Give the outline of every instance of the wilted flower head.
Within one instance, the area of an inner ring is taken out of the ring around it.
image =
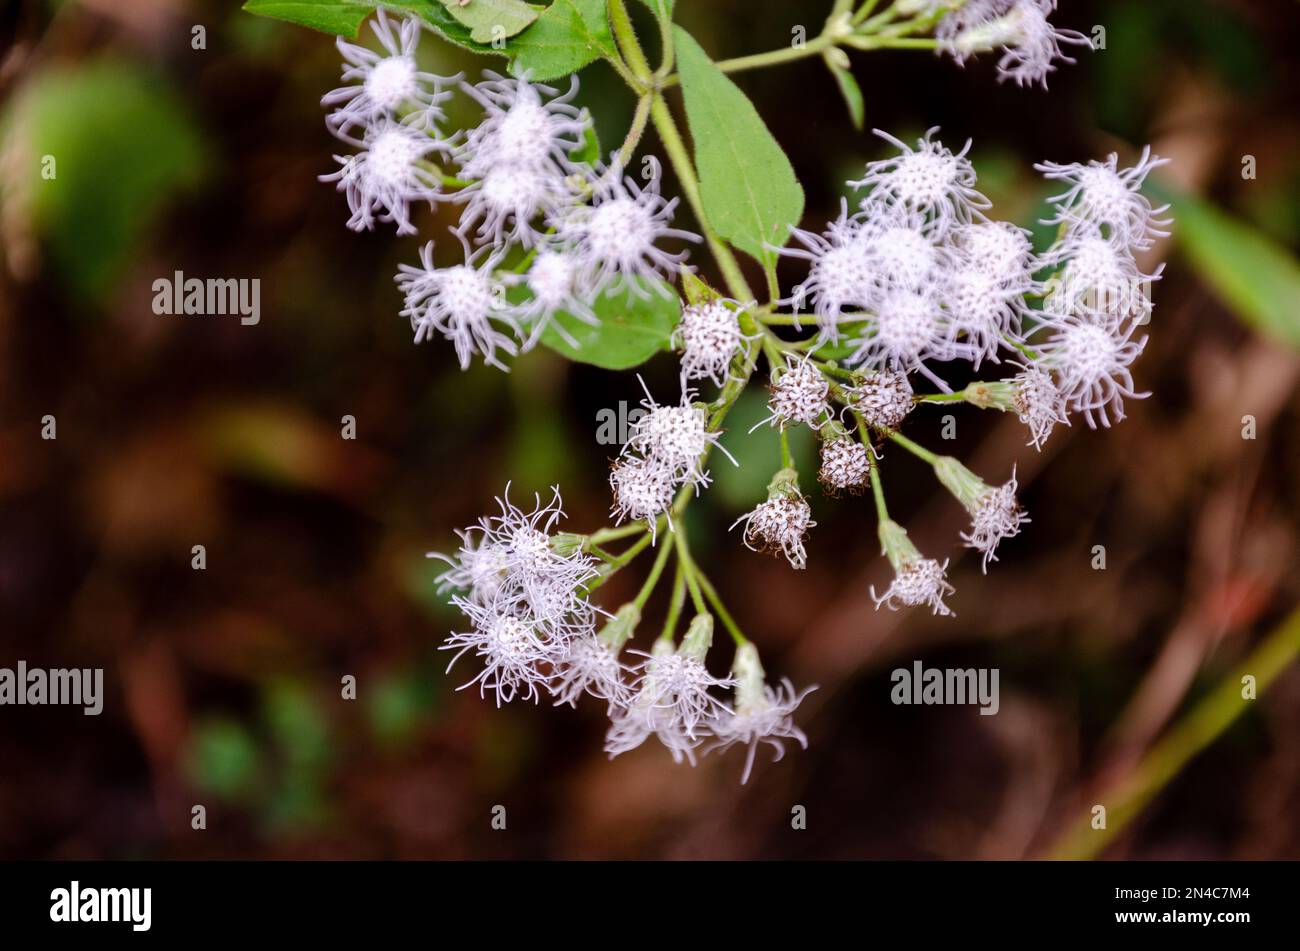
[[[821,463],[819,473],[819,481],[827,492],[833,496],[844,490],[854,495],[860,493],[868,480],[872,464],[871,452],[865,446],[845,434],[839,434],[823,440],[821,447]]]
[[[904,528],[891,520],[881,520],[878,530],[883,550],[895,571],[895,576],[888,590],[878,597],[873,587],[870,592],[877,608],[884,605],[895,611],[900,606],[929,606],[935,615],[948,616],[954,614],[943,602],[943,598],[955,591],[946,579],[947,560],[941,563],[933,559],[924,558],[911,542]]]
[[[754,426],[755,430],[764,423],[773,422],[782,429],[791,424],[804,424],[816,429],[820,427],[829,410],[827,402],[830,384],[806,355],[802,360],[787,356],[787,364],[770,388],[771,393],[768,405],[769,416]]]
[[[1017,483],[1014,472],[1008,482],[998,487],[990,486],[954,458],[943,455],[934,464],[934,470],[939,480],[958,500],[972,517],[972,530],[960,536],[969,546],[983,553],[983,568],[986,572],[988,562],[996,559],[995,550],[1000,540],[1018,535],[1021,525],[1030,521],[1016,499]]]
[[[725,750],[736,744],[742,744],[748,748],[741,783],[748,783],[759,743],[767,743],[774,748],[773,761],[779,761],[785,752],[782,740],[792,739],[804,748],[808,747],[806,736],[793,722],[792,714],[805,696],[817,688],[813,686],[798,692],[787,678],[775,687],[767,685],[757,650],[751,643],[744,643],[738,647],[732,669],[732,676],[736,683],[734,709],[715,717],[710,726],[715,739],[707,751]]]
[[[674,333],[674,340],[681,352],[681,367],[683,380],[709,378],[719,387],[725,382],[730,364],[744,339],[735,313],[723,300],[714,300],[683,307],[680,321]]]
[[[744,523],[743,537],[745,545],[753,550],[783,554],[794,569],[806,568],[806,552],[804,544],[808,529],[817,525],[812,520],[810,506],[798,489],[797,474],[793,469],[782,469],[775,475],[768,489],[768,499],[733,523],[732,528]]]
[[[850,390],[851,406],[871,426],[882,429],[897,429],[914,408],[913,391],[906,373],[890,370],[883,370],[867,375],[860,384]]]
[[[437,269],[433,262],[433,242],[429,241],[421,250],[421,267],[400,265],[395,280],[405,299],[401,315],[409,318],[417,344],[438,333],[453,343],[461,369],[467,368],[475,353],[481,354],[485,362],[502,369],[507,368],[497,357],[498,348],[509,355],[517,354],[517,347],[511,338],[497,329],[493,322],[502,324],[517,336],[520,330],[514,310],[505,299],[503,277],[496,270],[505,252],[486,245],[472,251],[462,234],[452,231],[461,242],[465,257],[462,264]]]
[[[1039,451],[1057,423],[1069,424],[1065,409],[1065,400],[1049,373],[1034,363],[1025,367],[1015,379],[1014,407],[1018,413],[1020,422],[1028,427],[1030,434],[1030,443]]]

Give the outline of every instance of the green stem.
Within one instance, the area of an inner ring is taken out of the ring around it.
[[[872,464],[869,471],[871,486],[877,514],[879,521],[884,522],[889,518],[884,496],[883,489],[877,466]]]
[[[900,434],[894,431],[890,431],[887,436],[923,460],[932,465],[938,460],[939,456]]]
[[[792,459],[789,447],[788,434],[786,429],[782,428],[780,431],[781,466],[784,469],[793,467]]]
[[[678,563],[683,573],[688,588],[698,613],[708,613],[696,575],[696,569],[693,562],[683,528],[680,524],[673,534],[678,553]]]
[[[722,623],[738,646],[746,644],[748,640],[738,626],[724,604],[710,580],[701,572],[697,571],[697,576],[706,596]]]
[[[1300,654],[1300,609],[1285,620],[1231,673],[1159,742],[1152,747],[1123,781],[1098,795],[1097,800],[1107,808],[1106,829],[1093,829],[1091,807],[1046,855],[1050,858],[1072,860],[1090,859],[1100,854],[1182,770],[1190,760],[1216,740],[1252,703],[1242,696],[1243,677],[1252,676],[1260,693]]]
[[[675,572],[673,588],[659,640],[672,641],[685,599],[686,591],[685,578],[681,562],[678,561]]]
[[[638,610],[643,608],[658,582],[668,558],[674,547],[666,544],[661,546],[652,567],[634,601]]]
[[[635,77],[644,85],[648,85],[652,77],[652,71],[636,37],[634,28],[623,0],[607,0],[608,16],[616,42],[627,65]]]
[[[620,164],[624,166],[628,165],[646,129],[653,98],[653,94],[647,92],[642,94],[637,102],[630,129],[619,152]]]

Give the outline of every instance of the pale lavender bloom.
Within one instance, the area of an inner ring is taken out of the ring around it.
[[[341,167],[336,172],[320,176],[320,181],[337,182],[337,189],[345,193],[351,213],[347,227],[357,231],[372,229],[376,219],[394,222],[398,234],[412,234],[417,231],[410,221],[410,205],[422,201],[431,205],[442,196],[440,174],[426,161],[431,152],[447,149],[447,143],[386,117],[367,126],[358,154],[334,157]]]
[[[511,337],[499,331],[495,324],[502,324],[517,336],[520,332],[516,310],[505,298],[506,283],[512,276],[498,274],[496,270],[505,254],[505,249],[493,249],[486,245],[472,251],[461,233],[454,231],[464,250],[464,263],[439,269],[433,263],[433,241],[428,242],[421,250],[421,267],[400,265],[395,280],[405,299],[401,315],[409,317],[417,344],[438,333],[453,343],[461,368],[466,369],[477,351],[486,363],[505,370],[506,366],[497,357],[498,349],[513,356],[519,351]]]
[[[562,176],[572,169],[569,154],[582,147],[589,124],[586,114],[570,103],[578,89],[578,77],[573,75],[569,91],[560,96],[553,87],[531,83],[526,79],[506,78],[485,70],[485,79],[476,84],[462,83],[462,89],[484,107],[485,116],[477,127],[469,131],[457,154],[463,176],[473,179],[484,177],[492,170],[504,165],[517,165],[554,172]]]
[[[1119,169],[1117,153],[1111,153],[1106,160],[1064,164],[1045,162],[1034,165],[1046,178],[1062,181],[1069,186],[1068,190],[1050,199],[1057,207],[1056,214],[1043,224],[1063,224],[1072,229],[1083,229],[1085,234],[1091,234],[1093,229],[1102,229],[1106,238],[1135,250],[1147,250],[1157,237],[1166,237],[1170,233],[1164,229],[1172,220],[1158,217],[1169,209],[1168,204],[1155,208],[1140,190],[1150,171],[1170,161],[1153,155],[1148,144],[1133,167]]]
[[[1035,344],[1041,355],[1041,365],[1052,370],[1069,409],[1076,412],[1083,412],[1090,427],[1110,427],[1112,414],[1117,422],[1124,418],[1123,399],[1144,399],[1149,393],[1138,393],[1129,367],[1143,350],[1148,338],[1133,339],[1138,326],[1138,321],[1109,322],[1102,317],[1091,318],[1085,315],[1048,316],[1043,328],[1052,334],[1043,344]]]
[[[370,26],[383,49],[383,54],[340,38],[335,42],[344,60],[342,79],[349,84],[331,91],[322,98],[322,105],[336,107],[327,118],[327,124],[336,134],[355,145],[359,145],[351,131],[358,127],[363,129],[385,118],[402,118],[403,109],[410,108],[404,119],[416,129],[436,134],[438,125],[446,117],[440,105],[452,95],[441,88],[459,77],[444,78],[418,69],[415,57],[422,29],[417,17],[401,18],[394,25],[381,7]]]
[[[915,150],[902,141],[878,129],[874,133],[897,147],[900,155],[867,163],[864,178],[847,184],[868,192],[861,202],[861,208],[870,218],[880,213],[879,209],[917,213],[925,216],[936,235],[941,236],[951,227],[980,218],[991,202],[976,189],[976,173],[967,155],[971,144],[969,139],[960,152],[954,153],[933,137],[939,127],[933,127],[917,141]]]

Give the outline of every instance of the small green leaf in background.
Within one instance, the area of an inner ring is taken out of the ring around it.
[[[541,336],[542,343],[569,359],[613,370],[628,369],[639,365],[667,347],[680,315],[680,302],[671,285],[661,282],[639,282],[649,297],[629,296],[623,293],[603,295],[591,304],[600,324],[592,326],[568,314],[557,314],[555,319],[579,345],[576,349],[568,343],[552,325]],[[670,296],[663,296],[661,289]]]
[[[223,798],[242,798],[251,792],[259,770],[259,752],[253,739],[245,727],[235,721],[222,718],[212,718],[197,725],[189,743],[187,772],[197,787]]]
[[[7,183],[29,197],[33,228],[46,239],[52,261],[73,292],[89,300],[106,293],[134,256],[137,245],[174,195],[200,181],[204,166],[202,141],[190,110],[147,70],[122,61],[107,59],[38,74],[20,90],[3,120],[5,148],[16,147],[13,167],[22,170]],[[53,178],[43,171],[50,161]]]
[[[576,72],[599,57],[617,56],[606,16],[606,0],[556,0],[540,15],[536,23],[509,44],[509,52],[514,56],[513,69],[517,75],[528,75],[533,81],[544,81]]]
[[[1300,348],[1300,263],[1285,249],[1251,226],[1223,212],[1199,198],[1176,190],[1162,182],[1148,182],[1148,190],[1159,200],[1172,205],[1174,237],[1198,273],[1241,318],[1256,328],[1296,348]]]
[[[827,51],[824,57],[826,63],[835,79],[849,111],[851,121],[855,129],[860,131],[864,128],[865,110],[864,98],[860,87],[847,63],[847,56],[839,48]]]
[[[584,139],[581,147],[569,153],[570,159],[575,162],[593,165],[601,159],[600,143],[594,127],[594,123],[588,122],[584,132]]]
[[[703,210],[710,225],[722,237],[766,264],[776,256],[767,246],[784,246],[790,226],[800,221],[805,198],[788,159],[745,94],[714,64],[694,39],[681,28],[675,28],[676,51],[689,128],[694,141]]]
[[[496,40],[504,40],[519,33],[536,21],[542,8],[533,6],[520,0],[439,0],[453,18],[470,29],[471,39],[479,43],[489,44]]]

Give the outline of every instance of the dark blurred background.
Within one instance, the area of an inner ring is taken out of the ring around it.
[[[981,183],[1000,217],[1032,225],[1051,190],[1031,171],[1034,160],[1079,161],[1150,144],[1174,160],[1158,186],[1177,201],[1176,237],[1149,258],[1169,262],[1136,380],[1154,393],[1111,432],[1059,428],[1039,456],[1014,419],[961,409],[954,454],[995,482],[1016,462],[1032,522],[985,577],[956,545],[965,517],[914,461],[894,452],[884,473],[892,510],[925,552],[951,558],[956,619],[873,611],[867,586],[888,583],[869,502],[817,498],[807,572],[745,550],[726,525],[760,498],[776,451],[768,433],[743,436],[764,402],[757,389],[734,412],[726,444],[749,466],[716,465],[717,485],[690,510],[696,548],[775,675],[821,685],[800,715],[811,744],[739,786],[739,754],[680,768],[656,743],[610,762],[602,755],[603,709],[496,708],[443,673],[437,646],[458,617],[435,592],[426,551],[454,546],[453,530],[486,513],[508,479],[520,493],[561,483],[573,531],[606,523],[608,447],[595,444],[598,410],[641,399],[634,373],[608,373],[535,350],[506,375],[480,366],[460,373],[448,345],[413,346],[391,278],[398,262],[415,260],[418,239],[348,232],[344,199],[315,178],[334,167],[318,98],[337,83],[339,62],[330,37],[241,13],[234,4],[172,0],[16,1],[0,19],[0,665],[104,667],[107,698],[99,718],[69,707],[0,709],[0,857],[579,857],[1016,858],[1044,853],[1104,785],[1124,779],[1156,740],[1300,601],[1300,294],[1293,252],[1300,240],[1298,8],[1287,0],[1064,0],[1057,22],[1086,32],[1103,23],[1107,47],[1054,74],[1049,92],[997,85],[991,58],[962,67],[920,51],[853,54],[868,124],[907,137],[939,124],[950,146],[972,137]],[[1300,672],[1292,666],[1106,850],[1110,857],[1300,858]],[[807,192],[807,228],[835,214],[843,180],[885,149],[851,125],[830,73],[814,59],[737,78],[788,151]],[[816,36],[830,2],[683,1],[678,18],[717,59],[784,46],[795,22]],[[919,658],[928,665],[1001,668],[1001,712],[891,705],[889,671]],[[154,316],[152,282],[179,270],[188,276],[260,278],[262,322]],[[633,100],[609,69],[585,70],[581,95],[607,144],[620,141]],[[426,37],[428,67],[442,73],[496,66]],[[642,369],[654,393],[675,393],[676,363],[666,354]],[[936,442],[942,412],[923,410],[909,424],[920,441]],[[421,239],[445,234],[448,211],[424,212]],[[635,591],[636,572],[601,593],[610,607]],[[190,829],[192,804],[207,806],[207,831]],[[494,804],[507,805],[508,831],[489,827]],[[340,677],[358,678],[357,701],[340,699]],[[793,805],[807,807],[807,830],[790,829]],[[343,415],[356,417],[357,440],[339,438]],[[194,544],[206,546],[207,570],[190,569]],[[57,418],[57,441],[40,439],[45,415]],[[56,180],[38,174],[45,154],[57,157]],[[1092,570],[1093,546],[1106,546],[1107,570]],[[1256,417],[1256,439],[1242,440],[1242,416]],[[192,49],[193,26],[206,27],[206,49]]]

